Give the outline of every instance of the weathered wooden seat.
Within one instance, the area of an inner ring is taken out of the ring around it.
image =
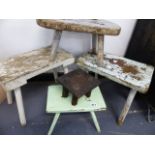
[[[18,111],[21,124],[24,125],[26,124],[26,120],[24,110],[22,98],[21,93],[21,86],[27,84],[27,80],[42,73],[44,73],[50,70],[53,70],[61,66],[65,68],[69,65],[73,63],[74,63],[74,59],[72,55],[65,51],[59,48],[56,57],[57,58],[53,61],[50,60],[50,51],[51,47],[45,47],[47,48],[43,48],[36,50],[11,57],[5,60],[0,61],[0,85],[6,90],[7,94],[8,103],[12,104],[12,100],[11,91],[14,90],[15,94]]]
[[[99,65],[102,65],[104,57],[103,58],[104,52],[104,35],[112,35],[114,36],[119,35],[121,28],[117,25],[105,20],[91,19],[38,19],[37,22],[37,24],[45,28],[57,30],[56,31],[55,33],[53,45],[51,51],[51,59],[54,60],[55,56],[55,50],[58,46],[61,38],[62,31],[70,31],[79,32],[92,33],[92,52],[97,55],[97,61]]]
[[[137,91],[141,93],[145,93],[148,91],[151,81],[154,70],[154,67],[141,63],[125,58],[107,54],[105,54],[104,59],[103,65],[102,66],[98,66],[97,62],[97,58],[91,54],[87,54],[81,57],[77,60],[77,64],[82,68],[87,70],[95,72],[95,73],[103,76],[109,78],[109,79],[114,81],[127,87],[131,88],[128,98],[125,105],[119,118],[119,124],[123,124],[123,123],[131,105],[133,100],[135,96]]]
[[[105,20],[81,19],[47,19],[38,19],[37,21],[38,25],[49,29],[53,29],[61,31],[70,31],[79,32],[92,33],[102,35],[118,35],[120,32],[120,27],[118,26],[117,25]]]

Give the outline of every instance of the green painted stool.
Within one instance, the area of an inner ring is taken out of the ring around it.
[[[99,87],[96,88],[92,90],[91,96],[89,98],[85,96],[81,97],[78,101],[78,102],[77,106],[72,106],[71,103],[72,99],[72,95],[71,94],[66,98],[61,97],[62,93],[62,86],[60,85],[53,85],[48,87],[48,95],[47,99],[46,112],[49,113],[55,113],[54,119],[48,132],[48,135],[51,135],[54,129],[59,117],[61,113],[65,113],[84,112],[90,112],[91,115],[96,128],[99,133],[101,132],[101,130],[95,114],[95,111],[101,111],[106,110],[106,105],[104,99],[102,95]]]

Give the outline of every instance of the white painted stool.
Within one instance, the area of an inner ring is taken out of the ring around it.
[[[141,63],[122,57],[106,54],[104,56],[103,66],[98,66],[97,59],[97,57],[89,53],[82,56],[77,60],[77,64],[82,68],[86,70],[91,71],[95,73],[105,77],[109,79],[127,87],[131,88],[131,89],[124,107],[120,115],[118,122],[121,126],[123,124],[129,110],[137,92],[144,93],[148,91],[151,81],[154,70],[154,67]]]
[[[12,91],[14,91],[19,117],[20,122],[22,126],[26,125],[26,120],[23,103],[21,91],[22,86],[27,84],[27,80],[38,75],[46,72],[52,70],[56,69],[62,66],[66,71],[66,67],[74,63],[74,57],[70,54],[64,50],[60,49],[57,50],[57,54],[55,60],[51,62],[51,56],[50,58],[51,52],[51,47],[46,47],[29,52],[17,55],[18,56],[11,57],[5,60],[1,61],[0,62],[0,84],[4,89],[7,93],[7,95],[8,103],[11,104],[12,102]],[[58,75],[55,75],[55,79],[56,77]]]
[[[50,136],[53,132],[56,124],[61,113],[66,113],[85,112],[90,112],[91,115],[96,128],[99,133],[101,132],[101,130],[95,114],[95,111],[102,111],[106,110],[106,105],[100,90],[99,87],[98,87],[93,90],[92,91],[91,95],[88,99],[86,96],[81,97],[78,101],[78,104],[75,106],[74,107],[71,103],[72,97],[71,93],[67,98],[63,98],[62,95],[62,86],[60,85],[51,85],[53,86],[49,86],[48,91],[47,101],[46,112],[49,113],[54,113],[55,115],[52,123],[48,132],[48,133]]]

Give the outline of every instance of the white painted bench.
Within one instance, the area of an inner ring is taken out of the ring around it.
[[[12,96],[11,92],[14,91],[16,100],[19,117],[21,125],[26,125],[26,120],[23,103],[21,92],[21,87],[26,84],[27,84],[27,80],[38,75],[46,72],[52,70],[56,69],[61,66],[65,69],[67,69],[67,66],[73,64],[74,62],[74,57],[70,54],[62,49],[58,49],[56,57],[54,61],[51,61],[50,58],[51,51],[51,47],[45,47],[47,48],[43,48],[29,52],[18,55],[7,59],[2,61],[0,61],[0,84],[4,89],[7,93],[7,95],[8,103],[11,104],[12,102]],[[56,73],[58,72],[54,72],[55,78],[57,77]]]
[[[128,112],[130,108],[137,91],[141,93],[145,93],[148,91],[151,81],[154,70],[154,67],[141,63],[125,58],[107,54],[104,55],[103,65],[102,66],[98,66],[97,60],[97,56],[90,53],[89,53],[82,56],[77,60],[77,64],[82,68],[96,73],[97,74],[101,75],[127,87],[131,88],[131,90],[128,97],[124,107],[119,118],[118,122],[121,126],[122,125]]]

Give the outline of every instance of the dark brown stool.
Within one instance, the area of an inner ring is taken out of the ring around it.
[[[78,70],[75,70],[58,78],[58,81],[63,87],[62,97],[68,97],[69,93],[70,92],[71,92],[73,96],[72,101],[72,105],[77,105],[78,99],[84,95],[87,95],[85,96],[90,97],[92,89],[93,89],[98,86],[99,86],[100,82],[99,80],[80,69],[76,69]]]

